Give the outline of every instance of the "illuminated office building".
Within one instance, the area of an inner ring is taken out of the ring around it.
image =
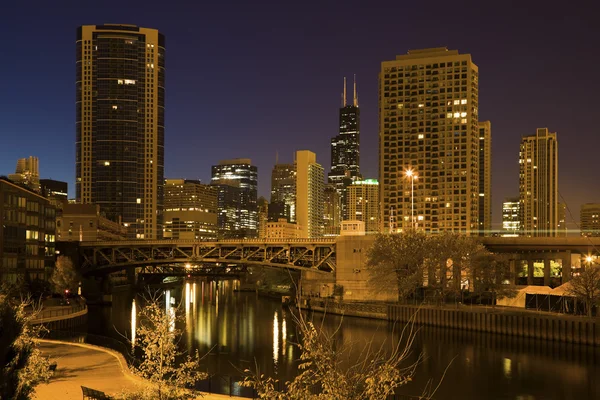
[[[538,128],[535,135],[525,136],[521,139],[519,158],[519,176],[521,223],[522,236],[551,237],[557,236],[558,220],[558,170],[557,137],[556,133],[550,133],[547,128]]]
[[[520,217],[520,203],[518,197],[513,197],[509,198],[506,198],[502,205],[502,231],[501,236],[506,237],[515,237],[520,235],[521,226]]]
[[[600,203],[588,203],[581,206],[580,217],[580,228],[582,236],[600,236]]]
[[[276,163],[273,168],[271,178],[271,197],[270,202],[273,206],[273,212],[269,217],[271,221],[277,221],[281,218],[286,218],[290,222],[295,222],[295,207],[296,185],[296,170],[294,164],[282,164]]]
[[[348,220],[353,221],[360,221],[364,222],[364,229],[367,234],[379,232],[380,227],[379,220],[379,188],[378,181],[374,179],[367,179],[355,182],[347,188],[347,200]]]
[[[76,51],[76,197],[78,202],[84,204],[98,204],[103,215],[113,221],[121,220],[128,226],[131,238],[148,239],[162,238],[163,229],[164,149],[165,53],[165,37],[156,30],[129,25],[107,24],[103,25],[85,25],[77,28]]]
[[[445,231],[477,234],[479,227],[479,176],[478,67],[472,61],[470,55],[445,48],[433,48],[420,50],[411,50],[405,55],[398,55],[395,60],[382,62],[379,80],[379,115],[380,119],[379,150],[380,221],[383,232],[397,232],[414,227],[427,233],[437,233]],[[414,174],[411,180],[407,175],[406,170],[412,170]],[[414,181],[414,192],[410,186]]]
[[[212,166],[212,173],[211,184],[218,187],[217,207],[218,211],[217,221],[219,238],[256,238],[258,233],[257,185],[257,167],[252,165],[250,159],[233,159],[221,161],[218,165]]]
[[[358,97],[356,89],[356,80],[354,80],[354,89],[353,102],[351,105],[347,103],[346,96],[346,78],[344,78],[344,84],[342,98],[342,105],[339,111],[339,134],[331,139],[331,170],[328,174],[328,182],[336,187],[340,199],[342,218],[346,219],[345,203],[346,189],[352,182],[360,178],[360,110],[358,104]]]
[[[199,181],[195,180],[173,179],[165,179],[164,215],[164,239],[216,240],[217,236],[217,200],[218,188],[214,186],[203,184]]]

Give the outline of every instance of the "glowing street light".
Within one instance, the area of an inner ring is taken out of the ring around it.
[[[591,255],[587,255],[585,259],[588,264],[588,266],[592,267],[591,266],[593,261],[593,257]]]
[[[414,180],[419,178],[415,171],[411,168],[410,168],[405,171],[405,176],[411,179],[411,224],[413,229],[416,229],[415,225],[414,212]]]

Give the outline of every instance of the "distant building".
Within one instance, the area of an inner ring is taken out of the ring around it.
[[[290,207],[282,201],[272,201],[268,207],[268,221],[275,222],[282,218],[289,221],[289,213]],[[294,196],[295,198],[295,193]]]
[[[351,220],[342,221],[341,228],[341,236],[363,236],[366,234],[365,229],[365,223],[362,221]]]
[[[600,203],[589,203],[581,205],[580,218],[580,230],[582,236],[600,236]]]
[[[342,212],[341,201],[339,193],[334,184],[329,184],[325,186],[324,193],[324,212],[323,216],[324,230],[323,229],[324,236],[336,236],[340,234],[340,225],[342,218]]]
[[[377,180],[373,179],[367,179],[358,181],[347,187],[347,206],[349,221],[360,221],[364,222],[364,229],[366,233],[375,233],[379,232],[380,225],[379,220],[379,185]]]
[[[76,97],[75,101],[76,149],[76,197],[79,204],[99,204],[104,216],[115,222],[121,221],[129,226],[131,238],[144,239],[162,239],[163,226],[165,103],[165,37],[158,30],[123,24],[81,25],[76,31]]]
[[[521,231],[520,212],[520,203],[518,197],[512,197],[510,198],[506,198],[503,203],[502,210],[502,231],[501,236],[506,237],[514,237],[519,236]]]
[[[454,232],[475,235],[479,232],[479,138],[478,67],[472,60],[471,55],[442,47],[407,51],[406,55],[398,55],[394,60],[382,61],[379,77],[379,175],[382,232],[399,231],[411,228],[414,222],[410,220],[413,213],[419,229],[426,233]],[[411,188],[411,181],[405,173],[411,169],[418,177],[414,182],[414,197]]]
[[[354,93],[352,106],[346,102],[346,78],[344,78],[344,84],[342,98],[342,104],[339,110],[339,134],[331,139],[331,170],[328,174],[328,183],[334,185],[338,193],[340,199],[342,219],[347,219],[346,204],[346,189],[349,184],[360,178],[360,110],[358,104],[358,97],[356,89],[356,78],[354,81]]]
[[[265,239],[294,239],[298,237],[298,228],[296,224],[288,222],[286,218],[282,218],[278,221],[270,221],[266,223],[266,232]]]
[[[566,221],[566,204],[564,203],[558,203],[558,212],[557,210],[558,215],[557,232],[557,236],[561,237],[565,237],[568,235],[568,231]]]
[[[251,164],[251,159],[232,159],[221,161],[218,165],[212,166],[212,173],[211,184],[218,187],[217,207],[218,211],[217,221],[219,238],[233,238],[237,239],[250,238],[256,238],[258,234],[257,185],[257,167]]]
[[[108,219],[101,214],[101,209],[99,205],[89,204],[64,204],[61,212],[56,216],[56,232],[57,240],[62,242],[77,241],[110,241],[123,240],[127,239],[128,234],[128,230],[126,226],[120,223]]]
[[[218,188],[210,185],[203,184],[199,181],[195,180],[173,179],[165,179],[164,217],[164,239],[214,240],[217,238],[217,200]]]
[[[0,233],[0,282],[8,282],[12,283],[29,279],[48,279],[54,265],[56,240],[55,217],[55,209],[46,198],[32,190],[17,184],[6,178],[0,177],[0,221],[2,221],[2,229]]]
[[[40,182],[42,195],[50,200],[51,204],[58,209],[62,209],[62,205],[68,203],[68,183],[49,179],[41,179]]]
[[[296,151],[296,222],[298,225],[298,238],[316,238],[322,236],[323,218],[323,209],[324,171],[322,166],[316,162],[316,154],[307,150]]]
[[[491,121],[480,121],[479,124],[479,236],[487,236],[491,235],[492,223],[491,180]]]
[[[290,222],[294,222],[295,220],[296,173],[295,164],[276,164],[273,168],[271,178],[271,196],[270,203],[275,204],[273,203],[283,204],[283,208],[276,204],[277,215],[272,214],[272,221],[276,221],[280,218],[284,217]]]
[[[32,156],[31,157],[18,159],[15,171],[15,173],[8,175],[9,179],[18,184],[24,185],[37,192],[40,192],[39,158]]]
[[[269,203],[265,198],[261,196],[257,201],[258,213],[258,239],[265,239],[267,235],[267,226],[269,211]]]
[[[557,137],[556,133],[550,133],[547,128],[538,128],[535,135],[525,136],[521,139],[519,163],[520,169],[519,179],[521,216],[521,230],[523,236],[544,237],[552,237],[557,236],[558,220],[558,156]]]

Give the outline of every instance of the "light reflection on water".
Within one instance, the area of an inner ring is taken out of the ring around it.
[[[592,399],[600,397],[600,350],[573,345],[534,341],[442,329],[424,328],[419,333],[412,352],[411,361],[422,351],[426,357],[417,370],[414,382],[401,390],[406,394],[420,394],[430,378],[437,384],[449,362],[454,359],[435,398],[440,399],[495,399],[499,400],[532,399]],[[203,368],[213,374],[239,376],[245,368],[259,368],[260,372],[284,381],[292,378],[297,371],[298,349],[293,345],[299,340],[290,310],[279,301],[259,297],[254,293],[233,292],[238,283],[231,281],[220,282],[193,280],[165,291],[165,306],[171,316],[174,309],[171,299],[182,299],[182,310],[185,314],[185,326],[180,327],[186,336],[182,342],[190,350],[198,349],[201,356],[210,350],[210,355],[203,360]],[[136,322],[134,309],[142,304],[130,292],[113,295],[113,307],[90,309],[90,332],[118,337],[110,327],[114,326],[122,332],[131,331]],[[384,321],[380,321],[346,317],[335,337],[337,343],[352,344],[358,353],[371,341],[375,349],[384,344],[391,346],[391,327]],[[340,317],[328,315],[323,326],[333,332],[339,326]],[[316,314],[316,323],[323,315]]]

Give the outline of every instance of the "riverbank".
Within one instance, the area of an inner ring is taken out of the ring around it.
[[[130,372],[124,357],[116,351],[87,344],[62,342],[51,340],[39,340],[41,351],[57,363],[56,371],[48,384],[40,384],[35,391],[35,398],[39,400],[78,400],[82,398],[81,386],[88,387],[105,393],[112,396],[117,396],[122,393],[136,391],[148,383]],[[223,400],[231,397],[222,395],[204,393],[197,399]]]
[[[600,319],[565,315],[534,311],[508,307],[460,306],[456,308],[451,307],[418,306],[395,304],[340,302],[321,298],[301,298],[302,306],[313,311],[322,312],[333,314],[387,320],[391,322],[400,322],[405,323],[413,320],[416,324],[469,331],[499,334],[569,343],[600,346]]]

